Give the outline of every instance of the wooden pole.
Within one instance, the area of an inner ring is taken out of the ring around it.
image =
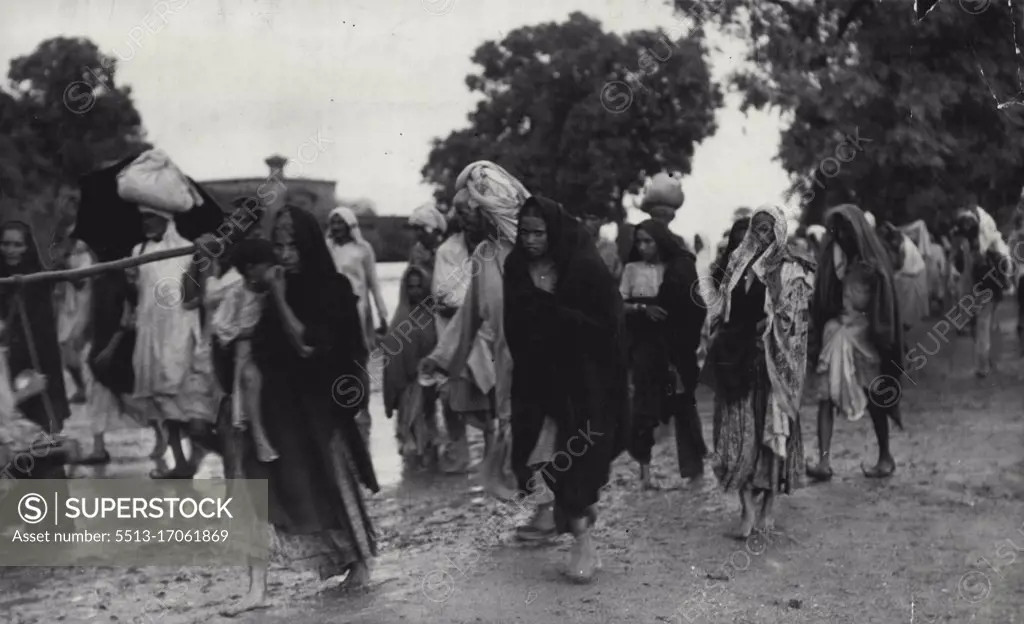
[[[192,255],[196,250],[196,244],[180,248],[154,252],[135,257],[126,258],[93,265],[87,268],[37,272],[29,274],[0,278],[0,285],[19,285],[58,281],[73,281],[87,278],[109,271],[123,270],[145,264],[165,259]]]

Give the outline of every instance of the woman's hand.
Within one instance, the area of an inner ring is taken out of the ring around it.
[[[658,322],[663,321],[668,318],[668,312],[663,307],[655,305],[644,305],[644,311],[650,320]]]

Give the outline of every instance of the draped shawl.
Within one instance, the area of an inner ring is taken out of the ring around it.
[[[419,361],[429,355],[436,345],[437,335],[434,316],[425,301],[417,307],[410,301],[407,284],[408,277],[415,274],[421,276],[423,290],[429,293],[430,281],[430,274],[419,265],[410,265],[401,277],[398,308],[389,328],[388,335],[383,338],[379,346],[388,356],[383,382],[384,404],[386,410],[397,410],[402,393],[409,384],[417,382]]]
[[[623,306],[616,283],[584,227],[553,200],[539,197],[528,200],[547,225],[548,253],[557,268],[557,281],[553,294],[536,287],[529,271],[530,257],[519,244],[508,256],[505,266],[505,332],[514,363],[512,389],[513,413],[513,452],[516,457],[533,449],[546,415],[558,423],[559,450],[569,437],[589,427],[600,434],[582,456],[574,459],[570,472],[578,467],[583,478],[597,479],[606,474],[608,465],[624,449],[628,399]],[[522,411],[522,404],[533,407]]]
[[[820,351],[825,324],[843,312],[842,282],[836,272],[836,249],[838,245],[835,234],[836,222],[842,220],[851,226],[860,260],[874,267],[879,275],[868,314],[872,340],[882,359],[882,374],[898,380],[902,374],[903,362],[903,334],[896,291],[894,273],[889,256],[874,229],[869,224],[863,212],[856,205],[844,204],[828,210],[825,218],[829,231],[822,244],[811,312],[810,352],[815,361]],[[902,427],[898,409],[898,397],[889,415]],[[846,262],[851,263],[855,258],[848,258]]]
[[[300,358],[285,332],[280,311],[271,303],[265,307],[253,337],[254,356],[264,378],[261,396],[265,426],[271,435],[301,435],[296,428],[302,428],[325,446],[320,452],[331,453],[326,447],[330,441],[319,434],[338,428],[352,453],[360,481],[373,492],[379,490],[371,459],[355,421],[355,414],[366,405],[368,381],[364,372],[368,351],[362,336],[355,295],[347,279],[337,273],[315,217],[303,209],[287,206],[274,216],[275,228],[284,218],[291,218],[295,242],[300,260],[300,271],[286,275],[286,301],[305,328],[303,342],[315,351],[309,358]],[[334,396],[336,392],[353,390],[360,383],[362,388],[353,401],[351,393]],[[293,412],[286,416],[278,411],[285,404],[291,404]],[[277,439],[270,440],[277,448]],[[294,484],[301,489],[307,486]]]
[[[730,257],[723,284],[711,308],[710,325],[713,337],[720,324],[728,320],[733,290],[742,283],[748,266],[765,288],[766,327],[762,336],[767,370],[771,387],[763,441],[778,457],[786,458],[786,442],[798,417],[806,374],[809,318],[808,309],[814,287],[815,265],[811,258],[797,253],[787,243],[787,220],[780,207],[766,204],[753,212],[751,222],[761,213],[771,215],[774,225],[775,241],[758,257],[759,244],[752,228],[748,229],[743,241]]]

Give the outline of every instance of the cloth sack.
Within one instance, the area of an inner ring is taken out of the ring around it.
[[[198,191],[179,168],[160,150],[150,150],[142,154],[120,172],[117,177],[118,195],[125,200],[174,214],[185,213],[204,202]]]

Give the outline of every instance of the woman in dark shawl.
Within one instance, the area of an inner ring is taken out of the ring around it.
[[[250,447],[245,450],[242,462],[246,479],[268,479],[270,523],[274,530],[274,554],[282,559],[314,566],[323,579],[348,572],[345,586],[359,586],[369,581],[368,561],[377,554],[376,536],[358,485],[379,491],[370,457],[354,417],[367,404],[367,380],[359,365],[366,362],[367,353],[353,291],[346,278],[336,272],[315,216],[300,208],[285,206],[273,219],[273,243],[279,265],[273,266],[255,254],[236,253],[233,259],[252,289],[267,291],[267,300],[252,340],[255,360],[261,374],[260,421],[278,458],[262,463]],[[225,612],[230,615],[266,606],[266,564],[252,566],[250,592],[240,605]]]
[[[625,302],[627,325],[629,332],[631,377],[633,385],[633,428],[629,454],[640,463],[642,487],[652,489],[650,467],[655,428],[660,424],[667,424],[674,415],[680,475],[684,478],[698,477],[704,470],[703,461],[707,451],[696,409],[695,393],[698,376],[697,351],[707,311],[697,287],[698,279],[694,255],[680,245],[664,223],[651,219],[636,226],[633,251],[623,273],[620,292]]]
[[[808,342],[811,361],[817,363],[822,347],[824,329],[829,320],[838,318],[844,310],[843,279],[849,267],[860,264],[870,267],[876,275],[868,317],[872,342],[881,360],[881,374],[866,390],[869,400],[868,411],[871,417],[879,447],[878,463],[872,468],[861,467],[866,477],[883,478],[892,475],[896,467],[889,448],[889,417],[902,429],[899,407],[901,393],[897,387],[903,371],[903,335],[895,287],[895,280],[890,255],[860,209],[852,204],[843,204],[832,209],[826,214],[825,223],[828,230],[822,244],[811,312],[811,329]],[[818,414],[819,464],[807,468],[808,475],[819,481],[829,481],[833,474],[830,462],[830,453],[835,407],[830,401],[820,400]]]
[[[64,383],[62,360],[58,340],[52,283],[36,283],[22,286],[8,285],[0,287],[0,319],[6,323],[9,368],[12,380],[24,371],[33,370],[45,376],[47,381],[46,392],[24,402],[20,408],[25,417],[52,433],[60,432],[64,422],[71,414]],[[2,258],[0,265],[0,277],[35,273],[44,270],[34,235],[29,225],[20,221],[11,221],[0,227],[0,251]],[[23,323],[16,301],[19,296],[23,302],[27,328]],[[39,362],[33,362],[31,351],[34,347]],[[55,423],[51,427],[50,410]]]
[[[608,481],[611,463],[623,449],[628,397],[623,343],[622,306],[612,277],[583,226],[554,201],[534,196],[525,202],[521,211],[516,246],[506,260],[504,284],[505,330],[514,363],[512,386],[512,464],[522,491],[532,491],[527,482],[538,465],[555,497],[555,518],[560,532],[572,532],[575,538],[567,575],[576,582],[589,582],[601,564],[589,531],[597,519],[593,507],[599,500],[599,491]]]

